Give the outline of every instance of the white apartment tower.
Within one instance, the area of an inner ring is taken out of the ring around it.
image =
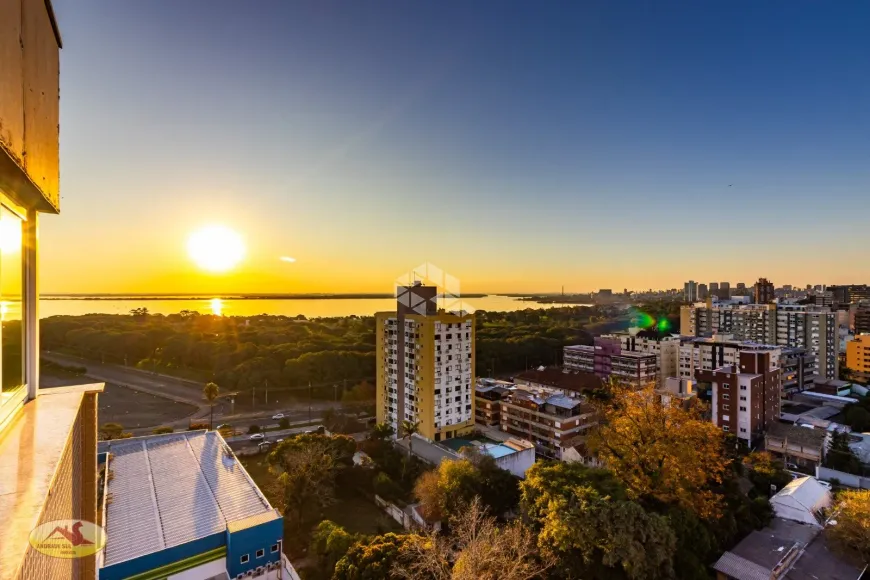
[[[437,296],[435,287],[418,285],[400,289],[397,312],[376,313],[377,367],[377,421],[390,424],[400,436],[402,422],[406,420],[418,424],[419,434],[427,439],[437,441],[465,435],[474,429],[474,368],[475,362],[473,314],[439,312],[436,303]]]

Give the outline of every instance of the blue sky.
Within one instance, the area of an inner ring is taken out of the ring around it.
[[[61,93],[62,217],[43,220],[45,291],[388,291],[394,276],[422,262],[433,262],[460,278],[466,291],[592,290],[601,287],[677,287],[684,279],[745,281],[765,275],[778,284],[869,282],[870,130],[870,5],[858,3],[778,2],[553,2],[287,2],[54,0],[63,37]],[[196,272],[184,255],[184,238],[201,225],[217,222],[239,231],[248,241],[248,258],[238,271],[223,277]],[[281,254],[298,258],[293,265],[277,261]],[[71,251],[92,259],[71,261]]]

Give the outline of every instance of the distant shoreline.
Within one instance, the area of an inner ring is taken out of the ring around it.
[[[210,300],[217,298],[224,300],[349,300],[372,299],[386,299],[395,298],[394,294],[383,293],[379,294],[219,294],[195,294],[187,295],[175,294],[169,295],[149,294],[145,295],[125,294],[114,295],[110,294],[45,294],[40,296],[40,300],[70,300],[93,301],[163,301]],[[488,296],[496,296],[497,294],[463,294],[460,298],[482,298]]]

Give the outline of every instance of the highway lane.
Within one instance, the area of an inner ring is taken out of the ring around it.
[[[155,416],[153,425],[130,430],[136,435],[148,434],[154,427],[167,426],[177,429],[186,428],[190,423],[208,422],[210,410],[202,395],[203,383],[112,364],[105,364],[62,353],[44,351],[40,354],[44,359],[68,366],[82,366],[87,369],[86,374],[91,379],[137,390],[171,400],[192,405],[197,408],[193,414],[185,418],[169,421],[159,416]],[[214,408],[214,425],[225,423],[245,429],[254,424],[260,426],[277,425],[278,421],[270,418],[279,412],[285,414],[291,422],[319,418],[328,408],[341,409],[341,403],[326,401],[317,401],[310,404],[300,403],[289,406],[285,404],[275,403],[264,409],[239,413],[233,413],[233,404],[223,399]]]

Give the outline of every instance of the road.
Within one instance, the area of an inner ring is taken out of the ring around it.
[[[128,388],[182,403],[193,405],[197,410],[187,417],[172,421],[166,421],[156,415],[153,425],[129,430],[136,435],[149,434],[156,426],[167,426],[176,429],[186,428],[191,423],[208,422],[210,410],[202,395],[203,383],[112,364],[104,364],[63,353],[44,351],[40,355],[47,360],[68,366],[82,366],[86,368],[86,376],[99,381]],[[341,408],[339,403],[324,401],[318,401],[311,404],[298,404],[292,407],[280,406],[253,412],[232,413],[229,404],[225,401],[214,407],[214,424],[230,424],[244,430],[251,425],[266,426],[277,425],[278,421],[272,419],[273,414],[282,413],[292,422],[319,419],[328,408]]]

